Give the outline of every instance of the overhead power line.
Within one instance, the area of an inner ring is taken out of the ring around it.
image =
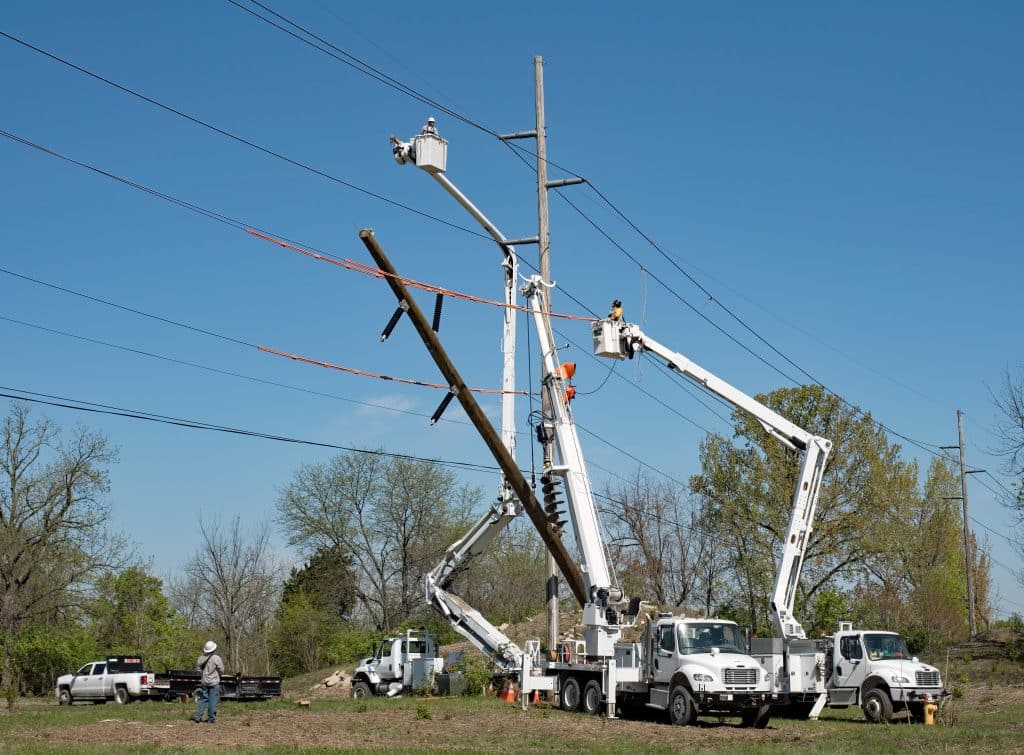
[[[192,429],[212,431],[302,445],[333,449],[355,453],[431,463],[478,472],[500,473],[500,469],[496,466],[460,461],[423,457],[380,450],[372,450],[269,433],[181,418],[111,405],[85,401],[13,387],[0,386],[0,397],[78,411],[146,421]]]
[[[202,119],[166,104],[45,50],[6,32],[0,31],[0,35],[39,54],[179,117],[272,157],[395,207],[480,238],[491,240],[488,235],[433,215],[380,194],[252,141]]]
[[[484,234],[424,212],[376,193],[251,141],[116,82],[8,33],[0,31],[0,35],[50,59],[182,118],[271,156],[394,206],[481,238],[488,238]],[[753,356],[794,384],[800,384],[797,380],[766,360],[705,315],[659,278],[651,276],[688,307]],[[928,444],[901,433],[872,418],[872,422],[882,429],[895,435],[931,454],[938,456],[929,446],[937,448],[939,444]],[[611,242],[611,237],[598,225],[563,195],[564,200],[606,236]],[[842,396],[816,380],[814,382],[852,408],[856,408]],[[633,255],[629,254],[622,245],[612,242],[637,265],[646,270]],[[465,122],[492,133],[494,132],[469,119],[459,117]],[[613,206],[614,211],[624,216],[618,208]],[[630,221],[630,226],[639,231],[638,227]],[[807,372],[801,369],[804,374],[814,380]],[[606,197],[598,192],[606,202]]]

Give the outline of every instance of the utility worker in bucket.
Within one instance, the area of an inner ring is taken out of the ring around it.
[[[217,644],[211,640],[205,643],[202,655],[198,658],[196,666],[201,675],[199,693],[198,709],[193,721],[197,723],[203,723],[203,713],[207,713],[206,723],[215,723],[220,685],[220,678],[225,669],[222,659],[216,654]]]
[[[621,320],[623,313],[623,309],[621,301],[617,299],[613,301],[608,318],[613,321],[617,321]]]

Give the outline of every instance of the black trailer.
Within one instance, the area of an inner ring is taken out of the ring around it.
[[[220,700],[249,701],[265,700],[281,696],[282,676],[257,676],[233,674],[221,674]],[[156,674],[152,694],[168,701],[173,701],[185,696],[198,700],[201,675],[199,671],[172,670],[162,674]]]

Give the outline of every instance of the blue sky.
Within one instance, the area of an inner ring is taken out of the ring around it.
[[[533,55],[544,56],[549,160],[587,179],[699,282],[801,369],[898,432],[929,445],[956,443],[956,408],[965,410],[969,464],[992,472],[971,479],[971,515],[999,534],[1013,521],[994,494],[1009,482],[990,453],[995,412],[989,394],[1004,368],[1020,365],[1019,290],[1024,189],[1021,29],[1024,11],[1014,3],[637,3],[548,3],[344,4],[315,0],[272,6],[372,65],[499,133],[533,126]],[[225,1],[161,3],[9,2],[0,13],[0,29],[141,93],[344,181],[474,231],[473,222],[425,174],[391,161],[387,136],[410,137],[431,114],[449,143],[449,175],[510,238],[536,233],[535,175],[497,140],[314,51]],[[238,339],[378,373],[434,381],[439,375],[407,322],[383,345],[377,337],[395,305],[385,285],[252,239],[243,233],[12,141],[1,139],[4,268]],[[485,447],[465,423],[425,424],[441,395],[436,391],[329,372],[119,311],[0,274],[0,316],[336,397],[291,391],[0,321],[4,386],[317,441],[491,464]],[[369,261],[356,232],[371,226],[401,273],[486,297],[500,298],[500,254],[487,240],[395,207],[197,126],[0,37],[2,129],[141,184],[344,257]],[[300,465],[327,460],[332,451],[51,408],[44,411],[65,426],[80,421],[105,432],[121,450],[112,474],[115,524],[133,536],[161,573],[170,573],[194,550],[199,516],[270,521],[277,492]],[[643,269],[556,195],[550,200],[555,309],[585,315],[568,294],[602,315],[613,297],[624,300],[627,318],[750,394],[790,383],[695,313],[700,312],[784,373],[802,379],[796,369],[744,331],[585,186],[564,193]],[[623,363],[602,387],[608,366],[590,359],[586,324],[559,323],[583,395],[574,406],[579,425],[680,481],[695,473],[702,428],[725,433],[729,427],[650,364]],[[500,312],[450,301],[440,334],[469,385],[499,386]],[[1018,565],[1004,538],[980,528],[997,561],[998,615],[1024,610],[1024,592],[1009,574]],[[636,467],[629,457],[585,433],[582,439],[597,483]],[[927,466],[928,453],[905,443],[905,456]],[[495,476],[465,476],[491,493]],[[529,381],[525,352],[519,361],[520,387]],[[636,391],[638,385],[672,407],[672,412]],[[530,464],[527,438],[521,437],[520,463]]]

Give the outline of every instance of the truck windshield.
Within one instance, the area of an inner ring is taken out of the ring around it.
[[[679,653],[684,654],[708,653],[713,648],[717,647],[721,653],[745,653],[745,642],[737,625],[712,622],[688,623],[679,625]]]
[[[864,634],[864,641],[865,647],[869,659],[875,660],[886,659],[907,659],[911,657],[904,639],[900,635],[888,634]]]

